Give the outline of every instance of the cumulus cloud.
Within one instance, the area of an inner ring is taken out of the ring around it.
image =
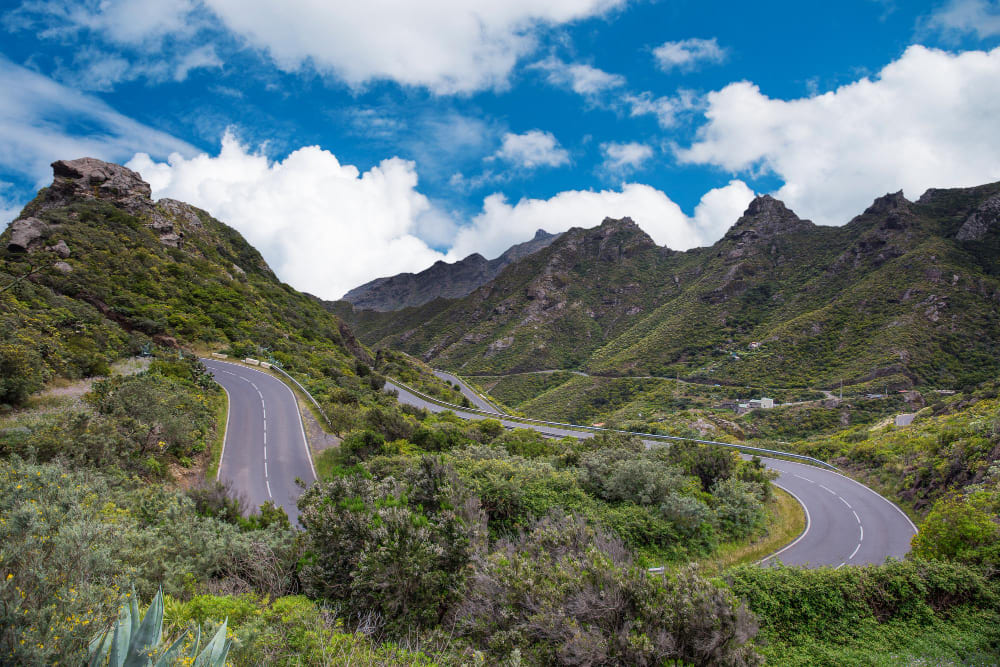
[[[875,78],[866,78],[821,95],[786,101],[767,97],[751,82],[734,83],[707,96],[706,122],[699,130],[696,141],[688,148],[677,151],[680,162],[714,165],[735,173],[771,173],[785,182],[776,194],[803,215],[825,224],[842,224],[865,207],[877,194],[902,189],[913,198],[927,188],[970,186],[1000,179],[1000,97],[995,93],[1000,76],[1000,49],[953,54],[912,45],[899,59],[885,67]]]
[[[33,181],[39,186],[48,184],[51,180],[50,162],[59,159],[71,159],[87,156],[113,161],[122,161],[140,150],[164,157],[173,152],[190,155],[197,151],[186,142],[142,124],[119,113],[98,98],[68,87],[37,73],[15,64],[0,56],[0,111],[0,168],[6,173]],[[71,128],[88,128],[87,134],[74,134]]]
[[[608,142],[600,144],[601,151],[604,156],[603,169],[612,173],[621,173],[638,168],[647,160],[653,156],[653,150],[650,146],[636,142],[619,143],[615,142]]]
[[[976,35],[980,40],[1000,35],[1000,3],[995,0],[951,0],[928,16],[923,22],[924,27],[941,33],[948,37],[957,37],[969,34]]]
[[[556,86],[567,88],[582,96],[593,96],[625,85],[625,78],[620,75],[609,73],[589,65],[577,63],[567,63],[555,57],[550,57],[531,66],[545,72],[548,82]]]
[[[539,130],[532,130],[521,134],[505,133],[502,138],[502,144],[499,150],[494,154],[493,158],[502,160],[518,167],[526,169],[531,169],[542,166],[555,167],[569,163],[569,152],[562,148],[552,133]]]
[[[573,227],[594,227],[606,217],[630,217],[659,244],[676,249],[686,249],[713,242],[739,217],[753,196],[753,192],[741,181],[735,180],[725,186],[706,193],[697,207],[693,217],[687,215],[664,193],[648,185],[635,183],[623,183],[620,190],[584,191],[564,191],[548,199],[522,199],[513,205],[500,193],[485,198],[482,211],[473,218],[471,225],[461,228],[448,255],[448,261],[455,261],[473,252],[479,252],[487,257],[497,256],[513,244],[531,238],[536,230],[541,228],[553,233],[565,231]]]
[[[405,85],[424,86],[438,93],[450,94],[504,86],[516,61],[536,49],[538,32],[553,26],[601,14],[624,4],[625,0],[555,0],[540,3],[533,0],[427,0],[420,2],[401,2],[386,0],[350,3],[326,3],[309,0],[289,0],[280,4],[267,0],[204,0],[226,26],[252,46],[265,50],[281,68],[296,69],[308,63],[323,71],[330,71],[350,85],[359,87],[373,80],[390,79]]]
[[[678,41],[668,41],[653,50],[653,54],[659,67],[666,72],[674,70],[691,71],[704,64],[716,64],[724,62],[727,56],[726,50],[719,46],[716,38],[707,39],[692,38]]]
[[[413,163],[393,157],[362,173],[355,166],[341,164],[333,154],[316,146],[299,148],[280,161],[270,162],[264,155],[250,151],[227,133],[218,157],[201,154],[189,159],[173,154],[167,162],[158,162],[141,153],[127,164],[150,182],[155,197],[169,197],[193,203],[238,229],[261,253],[280,277],[297,288],[325,298],[339,298],[345,291],[379,276],[423,269],[442,257],[417,236],[421,224],[434,228],[442,222],[426,197],[417,191],[417,175]]]

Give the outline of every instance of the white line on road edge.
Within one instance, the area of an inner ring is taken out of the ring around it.
[[[783,490],[795,499],[804,510],[806,522],[803,532],[792,542],[781,549],[762,559],[756,562],[755,565],[759,565],[775,557],[799,543],[808,534],[811,527],[811,518],[808,508],[802,500],[795,494],[786,488],[772,481],[772,484]]]
[[[314,480],[318,480],[315,470],[308,441],[306,437],[300,409],[294,391],[284,382],[277,378],[273,378],[278,381],[289,391],[292,396],[293,401],[299,421],[303,442]]]
[[[223,443],[217,470],[216,481],[220,480],[223,459],[228,438],[230,432],[229,428],[231,407],[231,397],[227,389],[219,383],[216,383],[221,387],[222,387],[227,397],[227,402],[226,429],[224,434]]]

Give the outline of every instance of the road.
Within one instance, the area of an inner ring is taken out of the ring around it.
[[[285,510],[293,526],[298,519],[297,500],[302,491],[295,480],[300,479],[310,485],[316,478],[295,396],[286,384],[267,373],[240,365],[211,359],[201,360],[230,397],[226,432],[218,478],[229,482],[234,490],[245,499],[249,510],[255,510],[269,499]]]
[[[806,530],[794,542],[762,561],[813,567],[876,564],[884,562],[886,558],[901,558],[909,551],[911,539],[916,532],[916,527],[898,507],[867,487],[841,474],[806,464],[762,457],[763,464],[779,473],[775,484],[792,494],[805,508],[807,520]],[[500,422],[511,428],[532,428],[548,436],[593,437],[591,433],[551,426],[528,424],[501,418]],[[436,412],[447,409],[426,400],[390,381],[385,388],[398,391],[399,401]],[[456,415],[469,419],[482,419],[490,417],[456,409]],[[661,441],[645,440],[646,447],[663,446]],[[450,375],[450,380],[464,387],[460,379]]]

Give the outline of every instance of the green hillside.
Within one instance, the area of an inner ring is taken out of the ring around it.
[[[467,297],[389,313],[354,312],[342,303],[330,307],[351,321],[365,343],[402,349],[436,366],[471,374],[503,374],[520,371],[580,369],[604,375],[656,375],[729,385],[759,385],[775,387],[830,387],[892,376],[892,386],[957,386],[984,381],[1000,372],[999,258],[1000,224],[991,218],[1000,183],[973,188],[929,191],[915,203],[898,193],[880,198],[843,228],[819,227],[802,220],[773,198],[760,196],[717,244],[681,253],[658,247],[630,221],[607,220],[595,229],[571,229],[549,247],[510,266],[496,279]]]

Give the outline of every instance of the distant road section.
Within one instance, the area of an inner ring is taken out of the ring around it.
[[[794,542],[765,559],[763,563],[780,561],[788,565],[801,565],[810,567],[879,564],[890,558],[901,559],[908,551],[916,528],[907,516],[895,505],[867,487],[841,474],[806,464],[762,457],[763,464],[779,473],[775,484],[791,493],[805,508],[807,519],[806,530]],[[512,428],[530,428],[552,437],[592,438],[594,433],[507,420],[498,414],[498,419],[506,426]],[[436,412],[447,409],[420,397],[389,381],[385,388],[397,391],[401,402]],[[465,419],[484,419],[490,417],[454,409],[455,414]],[[662,441],[645,440],[646,447],[664,446]]]
[[[443,371],[434,370],[434,375],[441,379],[451,383],[457,385],[462,394],[478,409],[495,413],[499,415],[503,413],[499,409],[474,390],[457,376]]]
[[[211,359],[201,359],[229,396],[229,415],[218,479],[226,481],[247,501],[248,509],[255,510],[268,500],[285,509],[292,524],[296,525],[298,518],[297,500],[302,491],[295,481],[300,478],[308,485],[316,479],[295,396],[290,388],[280,380],[264,372],[239,365]]]

